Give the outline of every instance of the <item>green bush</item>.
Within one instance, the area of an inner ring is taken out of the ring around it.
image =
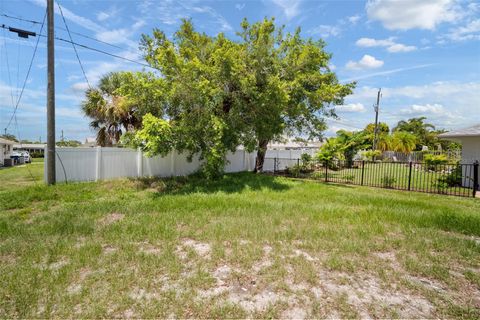
[[[29,154],[31,155],[30,156],[33,158],[44,158],[44,154],[41,152],[33,152]]]
[[[377,150],[368,150],[363,153],[363,156],[366,160],[371,161],[373,160],[373,158],[378,156],[381,155],[381,151]]]
[[[352,183],[354,181],[355,177],[355,175],[346,175],[342,177],[342,179],[347,181],[347,183]]]
[[[442,169],[441,165],[447,164],[448,162],[447,156],[442,154],[438,155],[431,154],[427,154],[424,157],[425,170],[435,171],[440,170]]]
[[[302,168],[301,166],[297,164],[287,168],[286,170],[287,174],[291,175],[295,177],[298,177],[300,174],[302,170]]]
[[[393,188],[393,186],[396,182],[396,180],[393,176],[385,175],[381,180],[382,184],[384,188]]]
[[[441,185],[446,185],[446,187],[450,187],[461,186],[462,184],[462,169],[461,167],[458,163],[453,170],[448,174],[440,177],[441,178],[438,178],[436,183],[434,183],[434,186],[437,187]]]

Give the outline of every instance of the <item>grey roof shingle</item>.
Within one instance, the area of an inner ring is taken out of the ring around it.
[[[476,136],[480,136],[480,124],[478,124],[467,128],[456,130],[440,134],[439,137],[442,138],[450,138],[463,137]]]

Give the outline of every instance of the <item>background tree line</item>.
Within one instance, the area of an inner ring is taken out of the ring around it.
[[[368,155],[372,156],[377,155],[384,151],[395,151],[409,154],[413,151],[422,151],[425,147],[429,150],[439,150],[443,151],[459,149],[461,146],[457,143],[450,141],[438,139],[438,135],[446,130],[437,130],[433,124],[426,122],[427,117],[420,117],[399,121],[395,127],[391,130],[387,124],[382,122],[378,123],[378,131],[375,150],[373,150],[375,124],[368,124],[363,130],[355,131],[338,130],[335,137],[327,139],[326,143],[321,148],[319,155],[321,160],[341,159],[351,163],[355,155],[361,150],[368,150]]]

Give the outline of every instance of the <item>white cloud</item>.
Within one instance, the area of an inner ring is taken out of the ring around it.
[[[286,18],[289,20],[297,16],[300,12],[299,8],[301,0],[271,0],[275,5],[281,8]]]
[[[356,41],[356,45],[360,47],[383,47],[387,48],[387,51],[393,53],[414,51],[418,47],[405,45],[400,43],[396,43],[394,37],[389,37],[391,38],[383,39],[379,40],[371,38],[361,38]]]
[[[416,50],[418,48],[415,46],[410,46],[402,44],[397,44],[387,47],[387,51],[394,53],[401,52],[408,52]]]
[[[98,21],[103,21],[107,20],[110,16],[108,13],[101,11],[102,12],[98,12],[96,16]]]
[[[440,104],[431,104],[421,105],[415,104],[407,108],[401,109],[400,112],[402,114],[407,114],[411,115],[416,114],[438,114],[445,113],[445,108]]]
[[[361,103],[349,103],[351,104],[341,105],[335,107],[336,111],[349,113],[360,112],[365,112],[366,110],[363,104]]]
[[[243,10],[244,6],[245,8],[245,3],[237,3],[235,6],[236,9],[240,11]]]
[[[62,11],[66,19],[71,21],[78,25],[83,27],[89,30],[97,32],[99,31],[103,31],[104,29],[103,27],[89,19],[78,15],[66,8],[62,5]],[[33,3],[38,6],[45,8],[46,6],[46,1],[42,0],[29,0]],[[60,10],[59,10],[57,5],[55,5],[54,10],[56,14],[60,15]]]
[[[370,55],[365,55],[358,61],[348,61],[346,65],[346,68],[352,70],[372,69],[381,67],[385,63],[381,60],[379,60],[374,57]]]
[[[338,26],[326,25],[320,25],[310,30],[309,33],[313,34],[314,35],[318,35],[323,38],[327,38],[331,36],[336,36],[340,34],[341,30]]]
[[[433,30],[440,24],[446,22],[453,22],[461,16],[460,9],[453,0],[402,0],[398,1],[386,0],[371,0],[367,2],[366,7],[368,18],[372,20],[377,20],[381,22],[385,28],[392,30],[405,30],[417,28],[422,29]]]
[[[446,38],[453,41],[477,40],[480,40],[480,18],[475,20],[469,21],[466,25],[457,27],[452,29],[444,36],[440,37],[442,39]]]
[[[422,65],[418,65],[410,67],[400,68],[393,69],[379,72],[372,73],[360,76],[358,76],[350,78],[342,79],[341,82],[357,81],[358,80],[370,78],[374,77],[387,75],[416,69],[428,67],[433,65],[435,64],[424,64]]]
[[[355,25],[360,19],[361,18],[360,15],[356,15],[348,17],[348,21],[352,24]]]

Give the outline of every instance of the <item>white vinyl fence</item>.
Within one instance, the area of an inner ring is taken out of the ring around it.
[[[198,157],[194,157],[190,163],[187,159],[187,155],[172,152],[165,157],[157,156],[151,158],[147,157],[140,151],[124,148],[116,148],[98,147],[96,148],[56,148],[56,176],[57,182],[70,181],[92,181],[125,177],[135,177],[158,176],[163,177],[188,175],[196,171],[200,168],[201,162]],[[229,153],[227,156],[228,163],[225,168],[225,172],[236,172],[253,170],[255,163],[255,153],[249,153],[243,150],[238,150],[234,153]],[[47,162],[45,160],[45,171]]]
[[[56,148],[56,178],[58,182],[71,181],[93,181],[125,177],[140,177],[157,176],[161,177],[184,176],[195,172],[200,168],[201,162],[198,157],[194,157],[190,163],[187,159],[187,155],[176,152],[172,152],[165,157],[157,156],[148,158],[139,150],[124,148],[95,147],[97,148]],[[224,172],[230,172],[253,171],[255,164],[256,152],[251,153],[240,149],[233,153],[227,153],[227,164]],[[300,158],[302,153],[315,153],[311,150],[268,150],[265,158],[284,158],[295,159]],[[273,170],[273,162],[265,161],[265,170]]]

